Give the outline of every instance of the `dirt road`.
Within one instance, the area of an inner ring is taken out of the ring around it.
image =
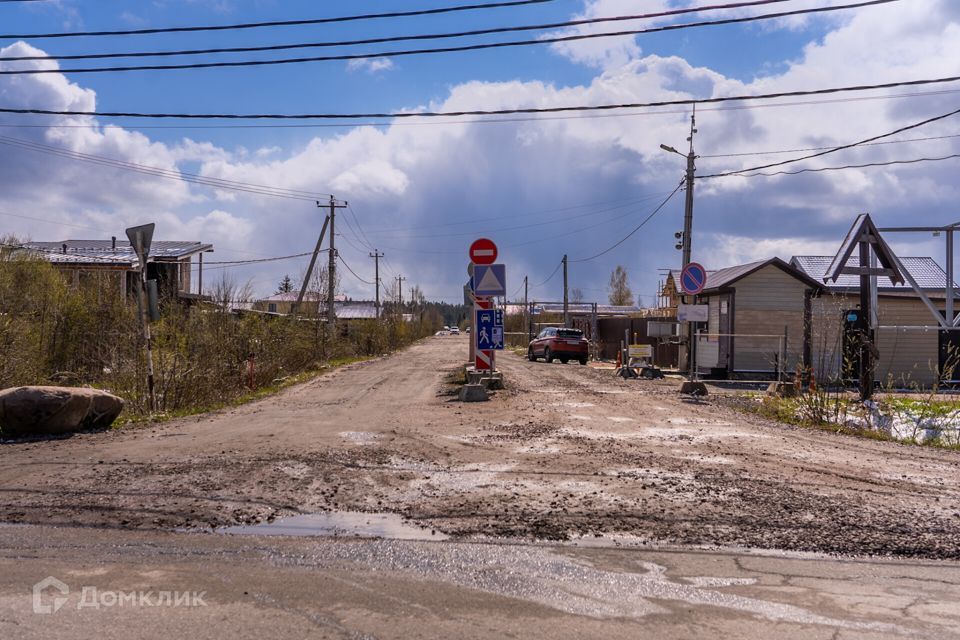
[[[551,539],[603,536],[627,543],[735,546],[842,553],[960,558],[960,453],[872,441],[774,424],[729,410],[711,399],[694,404],[680,399],[672,382],[624,381],[588,366],[532,363],[508,353],[498,360],[510,387],[487,403],[465,405],[455,401],[444,382],[466,353],[466,338],[434,337],[388,358],[346,367],[274,397],[233,410],[153,426],[79,435],[65,440],[6,444],[0,446],[0,522],[91,525],[145,529],[201,528],[330,510],[398,512],[435,530],[452,535],[526,536]]]

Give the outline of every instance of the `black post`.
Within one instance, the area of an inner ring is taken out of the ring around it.
[[[862,239],[859,244],[859,265],[861,269],[860,282],[861,337],[860,344],[860,365],[859,376],[861,401],[869,400],[873,393],[873,339],[871,318],[872,312],[871,308],[870,279],[869,271],[870,265],[870,245],[868,241]]]

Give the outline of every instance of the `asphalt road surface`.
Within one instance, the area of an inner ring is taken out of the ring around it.
[[[447,380],[466,353],[466,337],[430,338],[396,355],[344,368],[273,397],[232,410],[149,426],[0,446],[0,521],[31,526],[0,527],[0,637],[124,636],[124,629],[197,629],[209,637],[254,635],[264,629],[333,637],[639,637],[761,636],[776,630],[777,637],[943,637],[960,633],[960,454],[785,426],[736,412],[715,399],[689,403],[678,396],[676,382],[624,381],[593,367],[530,362],[508,353],[498,359],[509,386],[486,403],[460,404]],[[426,540],[353,540],[348,536],[372,531],[347,527],[335,538],[229,536],[209,531],[227,525],[288,522],[287,516],[333,512],[397,514]],[[84,586],[119,591],[151,588],[207,590],[204,607],[83,607],[71,600],[55,614],[33,614],[31,586],[48,575],[64,582],[77,602]]]

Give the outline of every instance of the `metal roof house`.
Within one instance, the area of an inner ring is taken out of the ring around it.
[[[824,286],[778,257],[708,272],[704,290],[697,297],[697,304],[708,305],[708,320],[705,326],[699,322],[700,337],[697,343],[697,366],[699,371],[719,377],[766,378],[795,368],[799,362],[809,361],[811,299],[821,294]],[[679,271],[670,271],[664,290],[678,292]]]
[[[116,279],[118,288],[124,297],[135,290],[137,273],[140,267],[138,257],[128,241],[113,238],[109,240],[68,240],[53,242],[27,242],[22,245],[70,276],[75,286],[92,277]],[[213,250],[213,245],[194,241],[153,241],[147,263],[147,279],[157,279],[161,297],[168,299],[198,299],[202,286],[202,255]],[[197,293],[192,293],[193,283],[192,273],[194,257],[198,263]]]
[[[929,309],[910,285],[894,284],[888,277],[877,276],[876,333],[875,342],[879,356],[876,367],[876,378],[880,383],[903,387],[913,385],[928,386],[938,380],[960,378],[960,332],[939,330]],[[815,303],[813,368],[826,376],[856,379],[859,365],[857,334],[859,323],[866,320],[860,317],[859,275],[840,275],[837,281],[824,285],[829,294]],[[903,268],[932,302],[942,311],[945,306],[947,277],[940,265],[930,257],[901,257],[900,262]],[[822,282],[832,258],[823,256],[795,256],[790,262],[812,278]],[[853,256],[846,264],[856,267],[857,258]]]

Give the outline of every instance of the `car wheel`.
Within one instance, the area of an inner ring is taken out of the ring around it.
[[[587,365],[587,359],[585,358],[583,358],[579,360],[580,365]]]
[[[527,356],[529,361],[535,361],[538,359],[537,358],[532,347],[529,347],[528,350],[528,356]]]
[[[566,364],[569,362],[569,358],[565,357],[561,357],[559,358],[562,364]]]
[[[554,359],[553,355],[549,347],[546,347],[544,353],[544,358],[547,363],[552,363]]]

